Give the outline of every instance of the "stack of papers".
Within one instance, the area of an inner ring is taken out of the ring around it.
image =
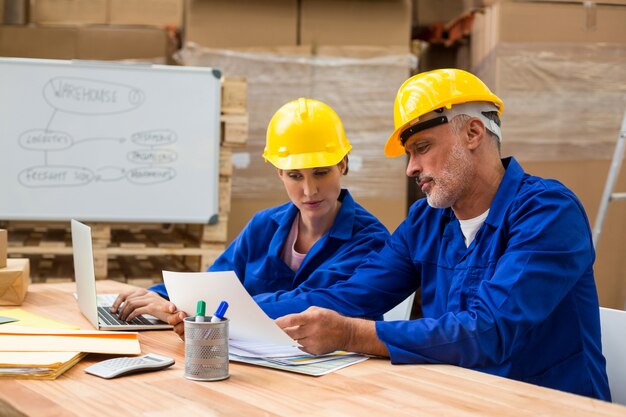
[[[365,361],[369,357],[350,352],[338,351],[323,355],[314,355],[306,354],[300,350],[292,347],[282,348],[276,346],[259,343],[252,343],[233,340],[229,340],[229,357],[231,360],[293,372],[314,376],[320,376],[359,362]]]
[[[0,315],[7,318],[15,319],[17,321],[0,325],[0,378],[41,379],[54,379],[77,363],[88,353],[123,354],[137,354],[141,352],[137,332],[112,332],[77,330],[75,326],[68,325],[19,309],[0,310]]]
[[[0,378],[23,379],[55,379],[80,361],[88,353],[80,352],[0,352]]]
[[[283,360],[272,358],[259,358],[239,356],[234,354],[229,354],[229,359],[235,361],[287,371],[312,376],[319,376],[324,375],[354,364],[367,360],[368,357],[352,353],[344,352],[330,359],[322,359],[318,361],[314,358],[304,356],[300,359],[295,357]]]
[[[270,318],[263,311],[249,294],[233,271],[211,272],[181,272],[163,271],[164,282],[171,301],[184,312],[193,317],[198,300],[204,300],[207,306],[218,306],[223,299],[230,304],[226,316],[229,321],[229,356],[231,360],[314,376],[319,376],[365,360],[366,356],[345,352],[335,352],[331,354],[318,356],[306,354],[298,348],[298,343],[292,339]]]

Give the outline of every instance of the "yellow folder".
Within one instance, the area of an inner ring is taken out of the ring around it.
[[[0,325],[0,379],[55,379],[73,366],[89,353],[122,354],[137,354],[141,353],[137,332],[109,332],[103,331],[81,330],[74,326],[63,323],[20,309],[0,310],[4,316],[20,320],[14,323]]]
[[[21,379],[55,379],[80,361],[88,353],[80,352],[0,352],[0,378]]]
[[[51,328],[74,329],[79,329],[80,327],[53,320],[31,312],[18,308],[6,309],[0,310],[0,316],[10,317],[19,320],[10,324],[14,325],[41,328]]]
[[[111,354],[140,354],[141,350],[137,332],[121,332],[41,328],[23,327],[5,324],[0,326],[0,352],[33,352],[37,351],[58,352],[81,352]]]

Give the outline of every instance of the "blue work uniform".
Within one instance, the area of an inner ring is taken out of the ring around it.
[[[602,355],[598,299],[593,274],[594,252],[588,220],[581,204],[575,195],[558,181],[538,178],[525,173],[515,159],[507,158],[502,161],[506,171],[492,203],[487,217],[470,246],[466,247],[459,223],[452,210],[430,208],[424,198],[413,205],[407,218],[397,229],[382,250],[367,257],[350,280],[326,289],[316,290],[281,303],[260,305],[272,317],[302,311],[312,305],[329,308],[350,316],[371,317],[384,313],[421,286],[423,319],[408,321],[376,322],[376,335],[387,346],[393,364],[420,363],[452,364],[547,387],[606,400],[610,399],[605,361]]]
[[[294,272],[281,258],[281,252],[298,211],[297,207],[291,202],[257,213],[239,235],[208,269],[210,271],[225,271],[234,270],[244,286],[257,302],[273,302],[287,299],[304,292],[317,288],[328,287],[338,282],[349,278],[365,256],[372,250],[381,250],[389,234],[384,225],[355,201],[347,190],[343,189],[338,199],[342,203],[331,229],[316,242],[307,254],[298,270]],[[164,284],[157,284],[149,289],[167,298],[167,294]]]

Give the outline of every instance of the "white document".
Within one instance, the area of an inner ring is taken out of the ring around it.
[[[297,342],[292,339],[269,317],[262,310],[243,286],[234,271],[216,272],[179,272],[163,271],[164,282],[170,299],[178,309],[184,311],[190,316],[195,316],[197,301],[202,300],[206,302],[206,316],[212,315],[222,300],[227,301],[229,305],[225,317],[229,319],[229,338],[243,342],[241,345],[242,349],[247,343],[286,346],[297,346]],[[294,354],[299,350],[293,348]]]
[[[230,339],[229,344],[229,352],[239,356],[255,358],[289,358],[305,356],[316,356],[314,355],[308,355],[297,347],[290,345],[280,345],[237,340]]]

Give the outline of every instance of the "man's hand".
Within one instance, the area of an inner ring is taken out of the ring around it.
[[[176,308],[174,304],[163,298],[155,292],[144,289],[133,289],[119,293],[111,308],[111,313],[118,313],[118,317],[122,320],[129,321],[142,314],[149,314],[158,318],[163,321],[167,321],[168,316],[176,312]]]
[[[299,343],[304,351],[313,354],[323,354],[339,350],[343,350],[383,356],[389,356],[386,346],[376,337],[375,322],[366,320],[345,317],[331,310],[317,307],[311,307],[302,313],[288,315],[277,319],[276,323],[291,337]]]
[[[167,316],[166,320],[170,325],[174,326],[173,328],[174,332],[178,334],[182,341],[184,338],[184,320],[187,316],[186,312],[181,311],[177,311]]]

